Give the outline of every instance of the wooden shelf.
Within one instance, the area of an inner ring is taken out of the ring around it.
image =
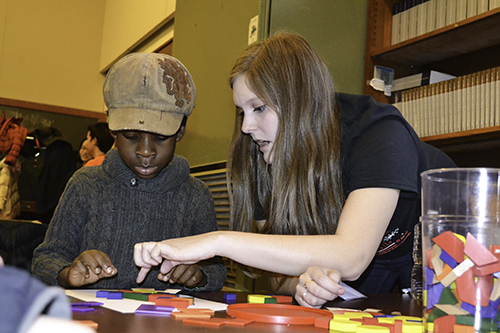
[[[392,7],[401,0],[369,0],[365,64],[365,82],[364,93],[370,95],[377,101],[389,103],[390,99],[381,92],[376,91],[369,86],[369,82],[373,76],[374,64],[395,69],[395,79],[429,70],[435,70],[458,76],[476,72],[486,69],[500,66],[500,7],[428,33],[391,46],[392,26]],[[459,166],[477,166],[500,167],[500,126],[484,128],[420,138],[425,142],[437,147],[451,156]]]
[[[425,137],[422,137],[421,140],[430,144],[448,153],[462,151],[485,150],[496,148],[500,148],[500,126],[495,126],[484,128],[464,131]]]
[[[414,68],[419,68],[426,67],[430,64],[476,52],[500,45],[500,7],[492,10],[476,16],[411,39],[376,51],[371,56],[374,63],[383,66],[403,68],[410,70]]]

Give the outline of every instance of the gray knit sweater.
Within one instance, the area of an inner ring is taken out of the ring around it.
[[[57,285],[57,278],[60,271],[71,264],[78,255],[86,250],[96,249],[108,254],[118,271],[117,275],[83,287],[95,289],[118,288],[126,289],[139,287],[160,289],[171,288],[180,288],[158,280],[156,267],[148,275],[145,281],[139,285],[135,282],[139,269],[135,264],[133,258],[134,243],[160,240],[198,234],[217,230],[213,199],[206,185],[202,182],[189,175],[189,164],[183,157],[175,156],[171,163],[154,179],[140,179],[123,162],[116,149],[112,149],[106,156],[102,166],[84,167],[77,171],[69,181],[59,203],[49,227],[43,243],[34,252],[32,273],[49,285]],[[195,290],[213,291],[221,289],[226,277],[226,269],[219,257],[199,264],[207,279],[207,284]]]

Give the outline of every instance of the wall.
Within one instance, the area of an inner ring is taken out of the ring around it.
[[[226,160],[234,122],[234,108],[231,91],[227,83],[227,76],[234,62],[246,48],[249,20],[260,13],[260,0],[178,0],[175,6],[175,19],[164,24],[172,15],[172,0],[147,0],[148,7],[131,0],[89,0],[83,1],[49,0],[0,0],[0,97],[99,112],[103,112],[102,87],[105,76],[99,71],[118,59],[124,52],[133,51],[150,52],[173,37],[175,32],[173,52],[191,71],[198,89],[197,106],[188,121],[187,134],[178,145],[177,153],[188,158],[192,166]],[[271,30],[291,24],[308,38],[320,52],[322,47],[333,56],[332,60],[325,59],[331,70],[340,91],[360,93],[363,85],[364,51],[367,0],[273,0],[275,13],[285,12],[283,16],[273,16]],[[319,9],[325,14],[321,20],[333,29],[319,40],[308,30],[311,22],[318,23],[319,19],[307,11],[307,7]],[[300,16],[292,21],[286,17],[294,12]],[[106,49],[103,53],[104,61],[101,57],[101,47]]]
[[[189,70],[193,77],[197,88],[198,95],[195,108],[187,123],[187,133],[177,147],[177,153],[186,157],[192,166],[210,163],[227,159],[227,153],[234,123],[235,108],[232,99],[232,93],[227,82],[227,77],[237,57],[242,54],[247,45],[247,36],[250,19],[259,14],[260,4],[259,0],[236,1],[232,0],[179,0],[176,5],[175,28],[173,55],[183,62]]]
[[[73,2],[62,0],[0,0],[0,97],[19,100],[100,112],[105,109],[102,97],[102,87],[107,69],[125,54],[132,51],[151,52],[151,49],[141,49],[140,45],[153,37],[165,41],[173,38],[173,20],[176,0],[150,0],[143,2],[132,0],[90,0]]]
[[[260,28],[268,28],[270,33],[284,29],[296,31],[308,39],[320,54],[329,68],[339,91],[359,94],[363,93],[364,62],[367,13],[367,0],[262,0],[262,6],[259,1],[183,0],[177,3],[175,23],[174,55],[184,62],[192,74],[198,89],[197,106],[188,122],[188,133],[178,145],[177,153],[188,158],[192,166],[216,162],[227,159],[227,153],[234,123],[234,107],[230,88],[227,83],[227,76],[234,62],[242,53],[247,45],[247,38],[249,22],[252,17],[260,13]],[[269,14],[269,23],[264,20]]]
[[[268,0],[271,4],[270,11],[269,30],[271,34],[280,30],[289,30],[297,32],[306,38],[320,55],[328,67],[334,81],[337,90],[345,93],[362,94],[364,86],[365,47],[367,23],[368,0]]]
[[[168,22],[172,20],[175,12],[176,0],[150,0],[146,1],[128,0],[105,0],[105,12],[101,53],[100,68],[103,73],[110,68],[112,64],[131,51],[150,36],[163,27]]]
[[[100,0],[70,1],[62,0],[0,0],[0,97],[25,101],[103,112],[102,87],[104,76],[99,71],[104,12],[104,1]]]

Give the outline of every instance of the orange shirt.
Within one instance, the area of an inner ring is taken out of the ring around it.
[[[90,160],[84,165],[85,167],[90,166],[100,165],[102,164],[105,157],[105,155],[102,155]]]

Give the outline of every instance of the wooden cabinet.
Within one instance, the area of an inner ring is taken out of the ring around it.
[[[374,65],[386,66],[395,70],[395,79],[429,70],[436,70],[458,76],[480,71],[500,65],[500,7],[397,44],[391,46],[392,22],[392,7],[400,0],[369,0],[365,66],[365,80],[364,93],[373,96],[377,101],[390,102],[388,97],[370,87],[368,83],[373,76]],[[459,166],[469,167],[476,166],[500,167],[500,126],[486,128],[420,138],[441,149],[449,154]]]

